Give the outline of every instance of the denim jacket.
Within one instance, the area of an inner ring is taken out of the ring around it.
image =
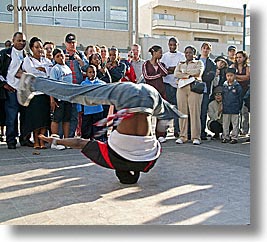
[[[73,56],[68,57],[71,59],[67,60],[66,59],[66,63],[70,68],[71,64],[69,63],[73,62],[75,75],[76,75],[77,84],[81,84],[81,83],[83,80],[83,76],[80,64],[79,63],[77,60],[75,60]],[[84,64],[85,65],[89,63],[85,56],[82,52],[78,52],[77,54],[79,55],[82,60],[83,60]],[[63,52],[66,53],[66,51]]]

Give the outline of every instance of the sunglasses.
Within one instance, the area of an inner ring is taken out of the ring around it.
[[[222,93],[215,93],[215,96],[222,96]]]

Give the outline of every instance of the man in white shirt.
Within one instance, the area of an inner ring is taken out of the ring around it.
[[[132,65],[134,69],[136,76],[137,83],[139,83],[141,81],[142,77],[142,67],[145,61],[141,59],[141,46],[138,44],[133,44],[131,48],[131,57],[130,62]]]
[[[173,37],[171,37],[168,43],[169,51],[163,54],[163,56],[161,60],[165,65],[168,71],[168,75],[162,78],[165,86],[166,92],[167,101],[176,106],[177,108],[177,100],[176,96],[177,90],[177,81],[176,83],[177,78],[174,77],[174,71],[176,67],[181,61],[185,61],[186,60],[184,55],[182,52],[178,51],[179,42],[177,38]],[[178,118],[174,118],[174,133],[175,137],[179,138],[179,125]]]
[[[20,32],[16,32],[13,36],[12,40],[13,44],[10,48],[2,50],[0,53],[0,88],[4,88],[6,90],[5,113],[6,111],[6,141],[9,149],[16,149],[17,142],[16,138],[18,135],[18,114],[20,111],[20,140],[21,145],[26,146],[34,146],[29,140],[29,136],[27,139],[22,139],[21,137],[24,137],[23,131],[24,123],[24,109],[18,102],[16,93],[19,86],[19,79],[22,72],[21,70],[21,66],[25,57],[26,57],[26,53],[24,49],[26,44],[26,36]]]

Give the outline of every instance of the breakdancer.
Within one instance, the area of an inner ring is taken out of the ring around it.
[[[136,84],[129,82],[84,86],[59,82],[51,79],[39,77],[26,73],[23,73],[20,82],[20,86],[17,93],[19,103],[24,106],[27,106],[33,97],[35,91],[40,91],[53,97],[73,103],[79,103],[83,105],[94,105],[101,104],[114,105],[118,112],[111,117],[117,119],[117,129],[112,132],[105,143],[93,139],[89,140],[80,138],[69,138],[61,139],[52,135],[48,137],[41,135],[39,137],[47,142],[70,147],[80,149],[83,154],[97,164],[101,166],[115,170],[116,175],[121,183],[128,184],[133,184],[137,182],[141,172],[147,172],[153,167],[161,152],[161,145],[153,134],[152,136],[151,116],[157,117],[160,121],[158,128],[164,131],[168,128],[168,122],[175,117],[183,118],[187,118],[187,116],[178,111],[175,107],[163,99],[154,87],[144,84]],[[109,119],[109,117],[95,124],[102,127]]]

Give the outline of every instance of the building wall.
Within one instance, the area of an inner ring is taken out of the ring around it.
[[[142,58],[146,60],[151,58],[151,54],[147,50],[154,45],[160,45],[163,49],[164,53],[168,51],[168,38],[157,38],[147,37],[145,38],[143,37],[139,40],[142,47]],[[227,49],[229,45],[230,44],[220,43],[210,43],[212,44],[212,48],[211,57],[214,58],[217,56],[222,55],[227,55]],[[204,42],[199,41],[183,41],[179,40],[179,51],[184,52],[185,47],[189,45],[193,45],[198,51],[200,51],[202,43]],[[242,50],[242,45],[236,45],[238,50]],[[249,48],[247,48],[247,52],[249,53]]]
[[[194,22],[197,21],[198,21],[198,13],[196,12],[192,12],[192,10],[182,9],[172,7],[164,6],[158,6],[153,9],[153,13],[167,14],[174,15],[176,20],[187,21],[189,21],[188,17],[190,16],[190,21]]]
[[[134,0],[101,0],[93,2],[89,0],[64,0],[60,1],[56,0],[49,0],[45,2],[34,0],[21,0],[22,6],[46,6],[44,5],[52,6],[72,4],[78,6],[98,5],[102,8],[100,12],[79,12],[27,11],[21,11],[22,21],[19,26],[18,11],[16,10],[16,6],[18,6],[18,0],[0,0],[0,43],[4,43],[7,39],[11,39],[13,34],[21,29],[26,34],[27,40],[34,36],[38,36],[44,41],[49,40],[54,42],[58,45],[62,45],[66,34],[71,32],[76,34],[80,45],[86,46],[90,44],[95,44],[111,46],[113,45],[121,49],[125,49],[131,46],[132,42],[133,26],[133,13],[129,11],[136,11],[132,7]],[[6,6],[11,3],[15,6],[15,10],[11,12],[7,11]],[[103,27],[97,27],[99,23]]]
[[[140,8],[139,9],[140,15],[144,20],[139,22],[140,24],[140,37],[161,37],[168,36],[166,37],[175,36],[184,41],[195,41],[195,38],[206,39],[213,39],[212,42],[217,43],[213,41],[217,40],[219,44],[233,44],[237,45],[242,43],[243,29],[242,31],[243,17],[242,9],[213,6],[211,5],[198,4],[194,1],[185,0],[183,1],[161,0],[154,0]],[[212,23],[208,22],[204,23],[200,22],[200,18],[215,20]],[[149,9],[151,14],[150,16],[146,15],[145,12]],[[150,25],[147,23],[152,23],[151,25],[151,29],[148,29]],[[164,20],[162,18],[164,14]]]
[[[139,8],[138,15],[139,22],[138,24],[139,34],[141,33],[143,36],[144,34],[151,35],[152,33],[152,10],[149,3]]]
[[[0,42],[3,43],[7,40],[11,40],[13,35],[17,30],[14,25],[13,23],[0,23]]]
[[[83,46],[99,44],[100,45],[106,45],[109,47],[113,45],[119,48],[125,48],[129,46],[128,32],[122,31],[100,30],[89,29],[73,28],[59,27],[61,28],[55,27],[44,26],[32,25],[27,25],[27,40],[34,36],[37,36],[44,41],[53,41],[58,45],[62,45],[65,41],[65,37],[68,33],[72,33],[76,34],[77,38],[78,44],[82,44]]]

